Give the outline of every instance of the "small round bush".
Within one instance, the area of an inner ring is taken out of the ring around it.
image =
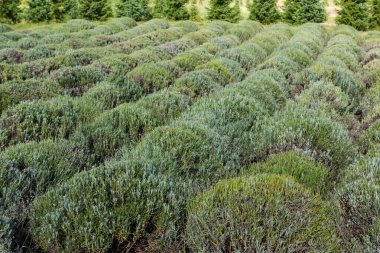
[[[77,50],[71,50],[65,53],[64,55],[55,57],[58,65],[68,67],[83,66],[88,65],[90,64],[101,57],[98,51],[86,49],[81,49]]]
[[[69,21],[68,21],[63,28],[65,30],[69,32],[76,32],[84,30],[93,29],[95,26],[89,21],[82,19],[73,19]]]
[[[337,194],[345,220],[351,235],[369,243],[376,249],[380,249],[380,242],[378,237],[379,233],[373,233],[379,230],[380,206],[380,198],[379,200],[380,189],[379,183],[380,177],[380,171],[379,156],[377,152],[375,155],[365,157],[357,161],[355,165],[345,170],[342,178],[342,182],[337,190]]]
[[[60,94],[61,92],[59,88],[55,84],[51,82],[46,80],[36,79],[28,79],[24,81],[22,80],[16,80],[7,82],[0,85],[0,114],[9,107],[21,102],[22,101],[32,100],[45,99],[51,98]]]
[[[7,109],[2,115],[0,119],[0,148],[10,145],[32,141],[40,141],[46,139],[50,139],[67,138],[71,135],[78,125],[91,121],[100,111],[99,105],[94,101],[87,99],[73,99],[65,97],[56,97],[52,99],[45,101],[40,100],[36,101],[26,101]]]
[[[151,93],[170,86],[174,81],[178,74],[179,70],[177,66],[172,62],[168,61],[166,62],[150,63],[139,66],[130,72],[129,71],[128,77],[129,79],[142,87],[144,93]]]
[[[243,252],[247,251],[268,252],[300,252],[305,250],[309,252],[332,252],[338,250],[338,232],[334,225],[334,217],[331,210],[325,202],[305,189],[291,178],[283,176],[262,174],[250,177],[243,177],[221,181],[215,186],[194,198],[188,208],[188,216],[186,231],[186,244],[195,252]]]
[[[164,90],[142,98],[135,103],[126,103],[121,105],[110,111],[107,111],[99,116],[93,123],[85,125],[76,132],[73,137],[76,141],[82,145],[85,150],[94,157],[94,161],[101,162],[111,156],[124,145],[133,145],[143,137],[145,133],[149,132],[158,126],[166,124],[188,108],[189,104],[189,99],[181,94]]]
[[[0,62],[8,64],[18,64],[24,62],[23,56],[23,52],[20,50],[18,50],[10,48],[0,49]]]
[[[214,55],[212,55],[205,50],[203,49],[198,49],[198,48],[187,52],[185,52],[175,57],[173,60],[182,70],[186,72],[194,70],[198,65],[201,65],[206,63],[212,59]]]
[[[197,70],[208,69],[210,69],[218,71],[220,75],[221,75],[225,78],[226,82],[225,84],[228,83],[237,82],[242,80],[244,76],[245,72],[238,62],[225,58],[218,58],[207,63],[199,66],[198,65]]]
[[[87,91],[83,96],[90,97],[95,99],[101,103],[104,110],[108,110],[116,107],[121,104],[128,102],[132,102],[135,101],[142,96],[142,90],[140,86],[128,80],[123,78],[118,79],[111,82],[103,82],[98,84],[94,87]]]
[[[222,88],[221,84],[218,81],[217,76],[219,75],[217,71],[213,70],[209,70],[199,70],[190,72],[185,74],[178,79],[173,86],[173,90],[179,91],[181,93],[193,99],[203,96],[205,96]]]
[[[58,84],[65,92],[67,94],[74,97],[76,96],[80,96],[91,87],[95,85],[98,82],[103,80],[104,76],[98,68],[91,66],[87,66],[83,67],[68,67],[62,68],[51,73],[49,79]]]
[[[263,61],[266,56],[266,52],[259,46],[255,44],[245,44],[241,46],[236,48],[229,49],[221,51],[216,54],[219,57],[223,57],[238,62],[244,70],[249,70],[254,67],[259,63]]]
[[[47,45],[39,45],[41,46],[37,46],[25,52],[24,52],[23,56],[26,62],[34,61],[36,60],[53,57],[61,53],[56,47]]]
[[[316,193],[325,193],[329,186],[329,179],[328,177],[329,173],[327,168],[315,162],[313,159],[306,155],[298,152],[293,151],[289,151],[271,156],[265,162],[252,165],[248,171],[250,174],[255,175],[260,173],[271,174],[286,175],[291,176],[300,184]]]

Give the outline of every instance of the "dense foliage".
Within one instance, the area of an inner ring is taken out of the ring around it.
[[[233,23],[220,20],[203,23],[188,21],[169,22],[165,19],[154,19],[138,23],[129,17],[122,17],[98,23],[76,18],[61,24],[47,25],[26,30],[14,29],[8,25],[0,26],[0,251],[5,252],[238,252],[376,252],[380,250],[379,176],[380,120],[380,32],[361,33],[346,24],[331,28],[311,23],[295,26],[284,24],[263,25],[253,20],[245,20]],[[96,1],[81,1],[82,7],[75,9],[61,1],[50,1],[53,21],[75,12],[82,18],[85,5],[96,13],[95,19],[107,16],[108,8]],[[128,16],[133,12],[138,20],[149,19],[156,9],[142,1],[119,2],[120,16]],[[215,2],[233,10],[239,4],[229,1]],[[182,8],[185,2],[168,2],[165,8]],[[275,10],[274,2],[270,2],[268,12]]]
[[[259,21],[260,22],[264,24],[274,23],[280,19],[281,15],[277,7],[277,1],[275,0],[254,0],[252,4],[249,6],[250,12],[250,19]]]
[[[300,24],[310,22],[320,23],[326,20],[327,16],[324,2],[320,0],[288,0],[285,2],[284,19],[289,22],[296,24]]]
[[[231,0],[211,0],[210,2],[210,6],[208,10],[207,19],[212,20],[218,19],[233,22],[235,22],[240,19],[240,5],[239,7],[240,2],[239,1]],[[233,1],[234,7],[230,6]]]
[[[369,28],[371,19],[370,12],[370,8],[368,4],[368,1],[364,0],[345,0],[343,1],[342,2],[342,8],[339,12],[339,17],[337,18],[337,22],[341,24],[344,24],[349,25],[359,30],[366,30]]]

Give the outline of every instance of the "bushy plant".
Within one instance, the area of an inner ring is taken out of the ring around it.
[[[36,101],[26,101],[7,109],[2,115],[0,119],[0,149],[10,145],[32,141],[40,141],[46,139],[51,139],[68,138],[80,124],[91,121],[100,111],[99,105],[94,101],[87,99],[73,99],[65,97],[56,97],[52,99],[45,101],[40,100]]]
[[[334,216],[330,207],[318,197],[314,195],[290,178],[285,176],[263,174],[250,177],[242,177],[221,181],[215,186],[194,198],[188,208],[189,215],[186,230],[186,243],[194,251],[198,252],[239,251],[243,252],[248,250],[261,251],[300,251],[304,250],[311,251],[337,251],[339,242],[338,233],[334,223]]]
[[[329,171],[326,167],[315,162],[313,159],[306,155],[295,151],[286,152],[277,154],[270,157],[264,162],[252,165],[248,170],[248,173],[252,175],[257,175],[258,173],[273,174],[283,175],[287,176],[291,176],[300,184],[316,193],[325,193],[329,188],[330,184],[328,178]]]
[[[53,83],[46,80],[36,79],[28,79],[24,81],[20,80],[11,81],[4,83],[0,86],[0,114],[9,107],[10,107],[19,103],[22,101],[43,99],[47,99],[56,96],[61,93],[60,89]]]
[[[146,0],[122,0],[116,4],[116,15],[119,17],[129,17],[137,21],[149,20],[152,16],[150,8],[148,5],[148,1]]]
[[[29,0],[27,1],[28,7],[25,11],[25,19],[31,22],[38,22],[51,21],[53,18],[53,11],[52,9],[53,7],[50,1],[46,0]]]
[[[375,28],[380,26],[380,1],[378,0],[372,0],[371,11],[371,16],[370,20],[371,22],[371,28]]]
[[[187,73],[182,76],[176,80],[175,84],[173,85],[173,89],[193,99],[197,99],[198,97],[205,96],[222,88],[221,84],[219,79],[218,81],[218,72],[214,70],[210,70],[204,69],[206,70],[198,70]]]
[[[128,74],[128,78],[142,87],[144,93],[151,93],[158,90],[168,87],[173,84],[178,72],[178,67],[171,62],[159,62],[157,63],[150,63],[139,66],[133,70]]]
[[[93,123],[83,126],[75,133],[73,138],[87,150],[90,155],[94,156],[95,161],[100,162],[104,161],[104,159],[114,155],[116,151],[125,145],[132,145],[142,138],[144,134],[176,117],[188,107],[189,103],[188,98],[180,94],[164,90],[142,98],[135,103],[126,103],[121,105],[110,111],[101,114]]]
[[[240,18],[240,2],[238,1],[226,0],[211,0],[210,2],[210,6],[208,10],[207,17],[210,20],[223,20],[231,22],[237,22]],[[234,3],[234,7],[230,6],[233,1]]]
[[[78,14],[80,18],[83,18],[91,20],[104,20],[112,16],[112,12],[111,8],[106,0],[78,0]]]
[[[298,24],[306,23],[308,22],[321,23],[325,21],[327,17],[325,6],[324,2],[320,0],[287,0],[285,3],[285,8],[283,18],[287,21],[291,23]]]
[[[365,157],[359,160],[351,167],[345,170],[340,186],[338,187],[337,194],[346,224],[349,229],[350,237],[357,238],[367,246],[364,248],[371,248],[375,251],[380,250],[380,243],[378,235],[380,211],[380,201],[378,197],[380,193],[380,188],[378,183],[380,178],[380,173],[379,154],[377,153],[372,156]]]
[[[79,67],[69,67],[61,68],[55,71],[50,74],[49,79],[56,83],[64,90],[65,94],[73,97],[80,96],[90,88],[98,82],[102,81],[104,77],[103,73],[97,68],[92,66],[87,66],[83,67],[77,66]]]
[[[199,66],[198,65],[197,70],[206,69],[210,69],[218,71],[220,75],[222,75],[225,79],[226,80],[224,84],[230,83],[233,82],[241,81],[244,76],[244,72],[245,73],[243,69],[238,62],[225,58],[218,58],[207,63]]]
[[[273,0],[254,0],[252,4],[249,6],[250,12],[250,19],[259,21],[260,23],[265,24],[275,23],[277,21],[281,18],[281,15],[277,7],[277,1]]]
[[[15,23],[19,21],[20,21],[20,15],[21,11],[19,7],[21,1],[19,0],[4,0],[1,2],[0,9],[0,22],[8,22]],[[0,28],[0,33],[5,31],[4,28]],[[6,25],[1,24],[0,27]]]
[[[182,53],[174,58],[173,61],[185,72],[194,70],[198,65],[201,65],[206,63],[212,59],[214,55],[212,55],[205,50],[203,49],[196,48],[196,49]]]
[[[339,24],[343,24],[351,26],[359,30],[368,30],[368,29],[370,25],[370,15],[368,15],[370,11],[369,7],[366,0],[344,0],[342,3],[342,8],[339,12],[339,15],[337,19],[337,23]]]
[[[6,24],[0,23],[0,34],[3,33],[13,31],[13,29],[9,26]]]

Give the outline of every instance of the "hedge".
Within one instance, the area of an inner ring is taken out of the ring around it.
[[[195,252],[218,252],[233,251],[242,252],[251,250],[260,252],[265,251],[271,252],[276,251],[282,252],[317,251],[333,252],[338,250],[339,241],[338,232],[334,225],[334,216],[332,208],[325,202],[305,189],[291,178],[283,176],[262,174],[257,176],[243,177],[221,181],[215,186],[194,198],[188,208],[189,215],[186,230],[186,241],[191,250]]]

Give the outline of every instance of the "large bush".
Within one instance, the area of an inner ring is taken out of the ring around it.
[[[300,24],[309,22],[320,23],[324,22],[326,20],[327,16],[324,2],[320,0],[288,0],[285,2],[284,19],[289,22],[296,24]]]
[[[20,19],[20,13],[21,11],[19,7],[20,3],[20,0],[4,0],[6,1],[2,1],[0,7],[0,22],[10,22],[15,23],[19,21]]]
[[[27,5],[28,3],[28,7],[25,11],[25,19],[32,22],[36,22],[51,21],[53,18],[53,14],[52,7],[53,7],[50,1],[46,0],[28,0]]]
[[[249,6],[250,12],[250,19],[259,21],[260,22],[264,24],[274,23],[274,22],[278,21],[281,17],[281,15],[278,9],[276,0],[254,0],[252,4]]]
[[[216,186],[194,198],[188,208],[189,214],[186,231],[186,241],[189,247],[195,252],[243,252],[247,251],[268,252],[298,252],[302,251],[315,252],[328,252],[337,251],[339,242],[337,230],[334,226],[334,217],[329,206],[318,197],[314,195],[290,178],[283,176],[262,174],[257,176],[236,178],[219,182]]]

